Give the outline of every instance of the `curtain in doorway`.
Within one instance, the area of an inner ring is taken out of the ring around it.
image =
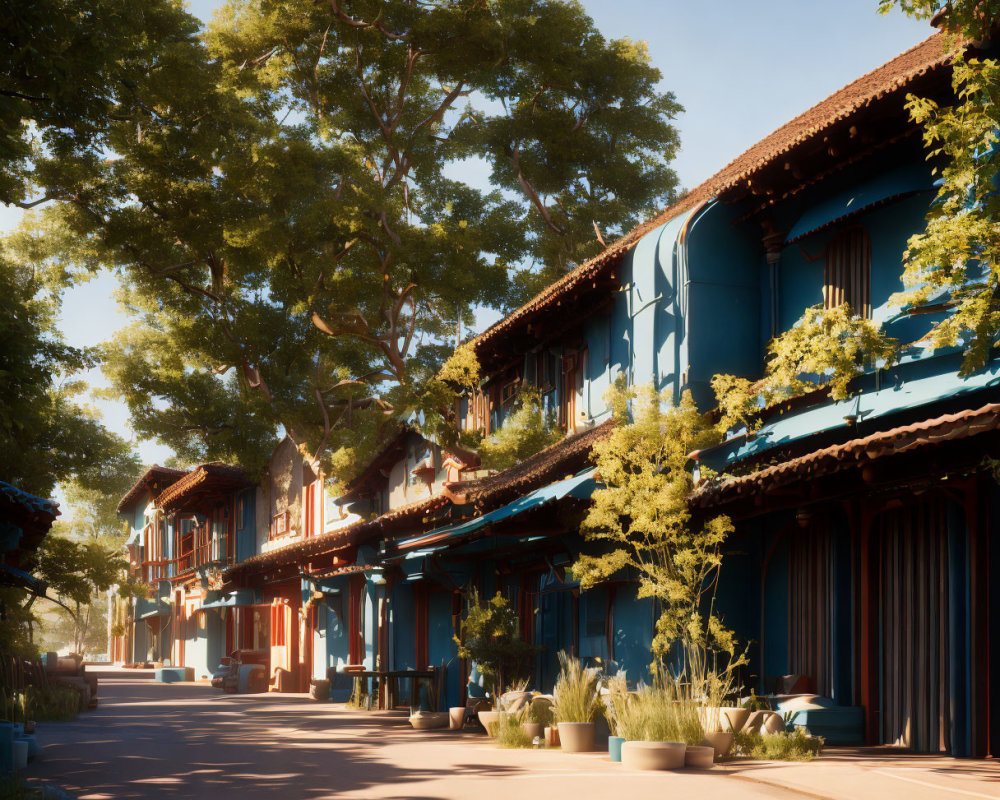
[[[875,520],[875,532],[879,535],[880,583],[878,587],[880,654],[879,731],[881,743],[903,746],[924,753],[951,749],[949,650],[950,619],[947,520],[945,503],[940,500],[931,500],[884,513]]]
[[[790,550],[789,593],[789,656],[791,673],[809,676],[817,694],[832,697],[833,662],[832,633],[833,601],[833,555],[832,538],[828,519],[823,516],[810,522],[809,527],[793,532]]]

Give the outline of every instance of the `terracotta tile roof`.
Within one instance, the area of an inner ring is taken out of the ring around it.
[[[940,34],[934,34],[914,47],[852,82],[784,125],[754,145],[680,200],[613,243],[599,255],[574,269],[545,289],[525,304],[486,330],[472,341],[477,348],[517,323],[526,322],[583,283],[592,280],[606,268],[618,264],[630,248],[646,234],[681,214],[745,182],[786,154],[881,98],[904,88],[923,75],[946,64],[949,56]]]
[[[131,503],[134,502],[149,485],[159,482],[165,486],[185,475],[186,470],[164,467],[154,464],[141,475],[133,486],[120,501],[117,507],[118,514]]]
[[[216,462],[200,465],[189,473],[172,484],[156,497],[156,507],[166,510],[174,509],[190,498],[197,489],[207,484],[213,484],[221,490],[229,490],[239,488],[249,483],[242,468]]]
[[[857,468],[881,458],[944,442],[966,438],[990,431],[1000,430],[1000,404],[988,404],[976,410],[967,410],[872,434],[866,437],[827,447],[747,475],[728,478],[705,486],[693,492],[689,501],[692,506],[704,508],[750,495],[756,492],[774,489],[793,482],[812,479],[819,475]]]
[[[609,420],[593,428],[567,437],[514,466],[490,476],[473,480],[448,484],[448,492],[458,500],[474,504],[478,510],[483,511],[506,502],[527,491],[546,485],[554,480],[579,471],[587,462],[592,446],[610,432],[613,422]]]
[[[360,544],[370,531],[371,523],[367,521],[360,521],[328,533],[306,539],[272,551],[255,555],[236,564],[224,571],[223,580],[228,581],[236,577],[292,563],[302,562]]]
[[[253,556],[227,569],[223,575],[223,580],[228,581],[235,577],[276,567],[300,562],[304,565],[309,560],[355,546],[371,539],[385,528],[407,520],[422,521],[423,514],[448,504],[448,499],[442,496],[435,496],[395,508],[372,520],[362,520],[341,528],[264,553]]]

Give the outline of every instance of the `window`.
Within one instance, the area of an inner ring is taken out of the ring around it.
[[[852,313],[867,318],[871,317],[870,288],[870,267],[871,249],[870,240],[864,229],[859,226],[853,226],[840,232],[831,240],[826,249],[826,257],[823,292],[825,309],[835,308],[846,303],[850,306]]]

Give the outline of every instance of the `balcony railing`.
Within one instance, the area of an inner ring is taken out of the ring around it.
[[[233,561],[229,554],[229,533],[223,533],[217,536],[209,536],[206,528],[200,528],[182,538],[182,545],[187,541],[192,542],[190,548],[173,559],[146,560],[142,562],[142,577],[145,582],[150,583],[179,576],[203,567],[217,567],[230,565]]]

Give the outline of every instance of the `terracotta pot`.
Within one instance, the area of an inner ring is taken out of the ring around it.
[[[499,722],[501,711],[479,711],[477,714],[479,721],[485,729],[488,737],[495,738],[496,732],[496,727]]]
[[[461,706],[457,707],[449,707],[449,715],[450,729],[455,730],[459,730],[463,728],[466,708],[465,706]]]
[[[711,768],[714,762],[715,754],[714,747],[706,745],[688,745],[685,752],[685,766],[690,768],[703,769]]]
[[[707,733],[703,742],[704,745],[713,747],[717,759],[727,756],[731,750],[734,742],[735,735],[731,732],[716,731]]]
[[[594,722],[559,722],[558,729],[563,751],[568,753],[589,752],[594,751],[595,726]]]
[[[626,741],[624,737],[614,736],[613,735],[608,737],[609,756],[612,762],[621,762],[622,758],[622,746]]]
[[[723,707],[720,709],[722,717],[722,723],[721,730],[736,733],[742,730],[750,714],[750,710],[736,707]]]
[[[331,683],[326,679],[312,679],[310,682],[310,696],[313,700],[320,701],[325,701],[329,700]]]
[[[536,738],[542,738],[544,735],[544,727],[542,723],[530,722],[523,722],[522,726],[526,734],[533,740]]]
[[[449,723],[449,712],[433,712],[419,711],[410,715],[409,720],[411,725],[414,729],[423,730],[447,727]]]
[[[670,742],[625,741],[622,746],[622,763],[626,768],[641,770],[666,770],[683,768],[685,763],[685,755],[687,747],[684,743]]]
[[[546,747],[555,747],[560,746],[560,739],[558,727],[554,725],[545,727],[544,732],[544,741]]]

